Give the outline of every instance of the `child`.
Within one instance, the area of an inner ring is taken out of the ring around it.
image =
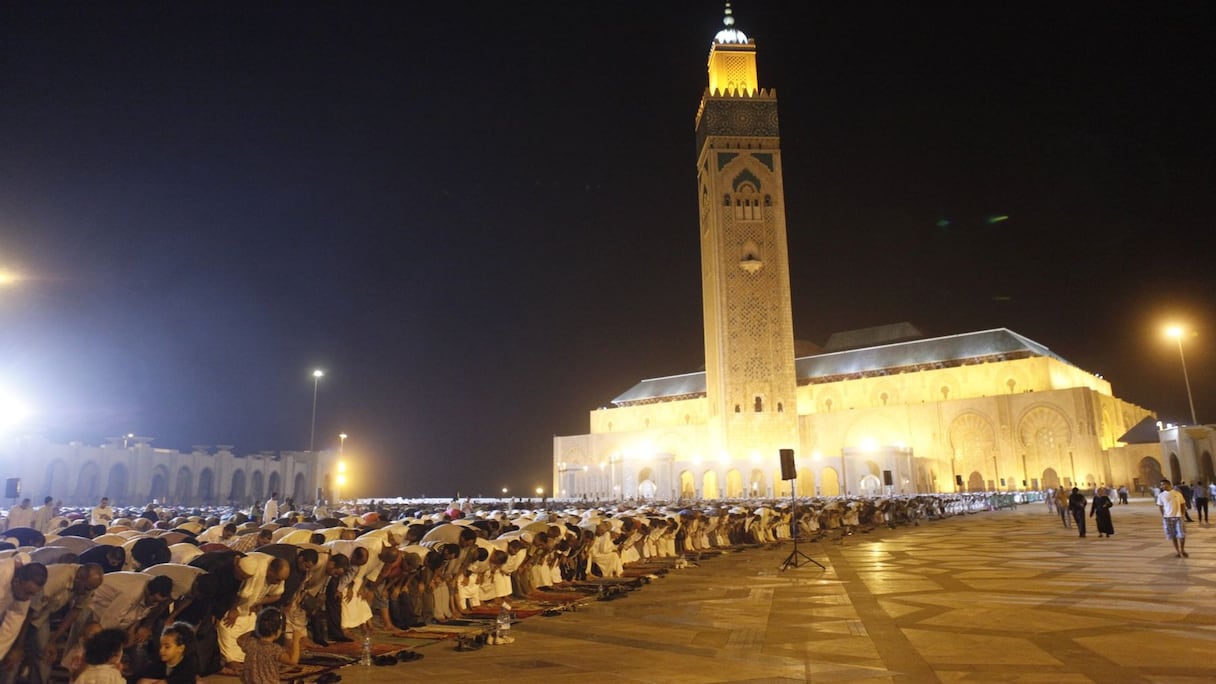
[[[276,608],[265,608],[258,614],[253,632],[247,633],[238,638],[237,642],[245,654],[245,660],[241,675],[241,684],[276,684],[280,683],[279,664],[295,665],[299,663],[301,630],[293,630],[289,649],[285,649],[274,642],[284,633],[286,620],[282,611]]]
[[[73,680],[73,684],[125,684],[126,681],[119,668],[127,635],[123,629],[105,629],[99,631],[84,643],[84,657],[88,666]]]
[[[138,684],[195,684],[200,669],[195,649],[195,631],[188,623],[177,622],[164,628],[159,642],[158,651],[160,662],[154,664],[144,672]]]

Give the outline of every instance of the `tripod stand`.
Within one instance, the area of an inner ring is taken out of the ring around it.
[[[780,570],[784,571],[791,567],[797,568],[808,564],[812,564],[816,565],[822,569],[826,570],[825,566],[816,561],[798,549],[798,536],[796,501],[794,492],[796,479],[791,479],[791,513],[790,530],[794,545],[793,549],[789,555],[780,566]]]

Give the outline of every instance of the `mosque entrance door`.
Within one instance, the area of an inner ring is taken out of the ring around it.
[[[651,480],[647,479],[638,484],[638,494],[640,498],[647,499],[653,499],[657,489],[657,485]]]

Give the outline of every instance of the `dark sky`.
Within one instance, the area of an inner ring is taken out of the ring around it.
[[[719,2],[596,3],[447,1],[435,3],[104,3],[14,2],[0,4],[0,263],[32,277],[0,295],[0,386],[27,399],[48,436],[90,442],[127,432],[155,436],[158,447],[233,443],[239,452],[307,448],[314,367],[321,368],[316,445],[331,448],[345,430],[361,495],[478,494],[548,485],[553,435],[586,432],[588,413],[644,377],[691,371],[703,364],[693,118],[706,81],[705,59],[722,14]],[[1116,395],[1181,421],[1189,415],[1176,346],[1159,332],[1171,316],[1193,327],[1185,349],[1199,419],[1216,421],[1214,174],[1213,9],[1212,3],[810,3],[737,1],[738,27],[757,40],[761,85],[779,90],[796,337],[822,344],[831,332],[907,320],[933,335],[1008,326],[1113,383]]]

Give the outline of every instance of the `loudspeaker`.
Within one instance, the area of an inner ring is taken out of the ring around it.
[[[5,497],[11,499],[15,499],[19,497],[21,492],[21,478],[7,478],[5,481]]]
[[[884,485],[889,486],[893,485],[893,481],[892,472],[888,470],[883,470],[883,477]]]
[[[796,479],[796,469],[794,459],[794,449],[779,449],[779,453],[781,469],[781,479],[786,481]]]
[[[960,475],[956,475],[956,484],[961,487],[964,483],[963,482],[963,477]]]

